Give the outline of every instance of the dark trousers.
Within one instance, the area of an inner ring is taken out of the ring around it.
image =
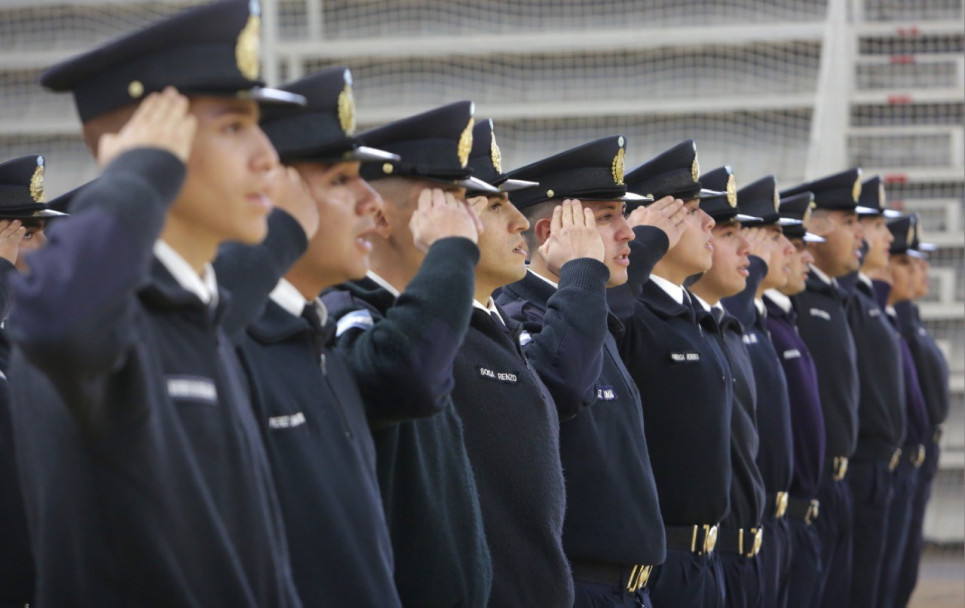
[[[574,608],[653,608],[648,587],[634,593],[629,593],[626,589],[607,584],[583,581],[575,579],[574,584],[575,597]]]
[[[723,575],[726,596],[724,605],[728,608],[766,608],[763,598],[763,583],[761,575],[761,556],[749,557],[737,554],[720,552],[719,558]]]
[[[850,607],[855,608],[878,608],[877,595],[884,553],[889,511],[893,496],[894,475],[889,469],[889,462],[885,460],[852,462],[847,477],[852,492],[854,509],[852,576],[850,591]]]
[[[823,569],[821,559],[821,543],[814,525],[807,525],[803,520],[795,518],[786,518],[790,541],[792,560],[788,579],[787,608],[820,608],[820,596],[821,586],[817,583],[823,579]]]
[[[758,557],[761,563],[761,574],[763,586],[763,605],[769,608],[784,608],[787,603],[787,585],[791,562],[789,534],[784,518],[776,519],[771,516],[765,515],[762,522],[764,532],[762,548]]]
[[[909,534],[898,579],[894,605],[902,608],[907,605],[917,583],[923,542],[923,524],[926,508],[931,494],[932,484],[938,469],[940,451],[937,444],[930,441],[926,446],[926,459],[919,471],[918,483],[916,487],[909,527]]]
[[[849,606],[852,560],[853,513],[851,492],[846,481],[835,482],[827,472],[819,488],[820,515],[813,525],[821,543],[821,559],[824,566],[820,606],[824,608],[845,608]]]
[[[725,608],[725,592],[720,562],[715,554],[698,556],[688,551],[668,549],[665,562],[654,569],[650,582],[653,605],[658,608]]]
[[[918,482],[919,470],[904,454],[895,472],[893,500],[890,507],[886,535],[886,543],[879,584],[877,605],[883,608],[889,608],[895,605],[898,582],[909,534],[911,519]]]

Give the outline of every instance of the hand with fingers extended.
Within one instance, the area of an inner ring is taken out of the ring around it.
[[[477,244],[479,235],[484,229],[476,212],[469,207],[466,202],[457,198],[451,193],[435,188],[426,188],[420,192],[418,199],[418,207],[413,213],[409,223],[409,227],[416,247],[425,252],[437,240],[449,237],[464,237]]]
[[[749,255],[753,255],[759,257],[770,267],[771,257],[773,249],[772,241],[770,237],[770,233],[758,227],[740,229],[741,235],[749,242]]]
[[[673,248],[678,242],[684,231],[687,212],[682,199],[676,199],[671,196],[666,196],[649,205],[636,208],[627,218],[628,223],[631,227],[642,226],[653,226],[660,229],[667,235],[669,243],[668,250]]]
[[[100,167],[105,167],[115,158],[123,152],[142,147],[150,147],[159,148],[170,152],[185,163],[189,158],[198,121],[189,111],[189,100],[171,87],[167,87],[163,92],[149,94],[141,103],[132,116],[118,133],[105,133],[98,142],[97,161]]]
[[[272,170],[270,195],[273,205],[287,212],[299,222],[309,240],[314,236],[318,228],[320,219],[318,205],[307,184],[295,168],[279,165]]]
[[[591,209],[584,208],[579,200],[567,199],[555,208],[550,222],[550,233],[548,239],[540,246],[539,250],[550,271],[558,275],[565,262],[580,258],[591,258],[602,262],[605,254],[605,246],[596,225],[595,215]]]
[[[12,220],[0,220],[0,258],[6,259],[12,264],[16,264],[17,260],[19,256],[21,243],[26,233],[26,229],[22,224],[20,220],[14,219]]]

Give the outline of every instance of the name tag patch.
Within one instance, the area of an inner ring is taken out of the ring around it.
[[[515,373],[507,372],[499,372],[483,367],[478,368],[480,376],[491,380],[509,384],[515,384],[518,382],[518,378]]]
[[[616,395],[614,390],[612,386],[602,385],[597,385],[597,400],[602,401],[612,401],[616,399]]]
[[[696,352],[684,352],[682,353],[670,353],[670,358],[671,362],[676,363],[692,363],[700,361],[700,354]]]
[[[288,429],[300,426],[306,423],[305,415],[301,412],[297,412],[293,414],[268,417],[268,424],[270,429]]]
[[[788,360],[802,357],[801,356],[801,352],[797,349],[791,349],[783,352],[783,359]]]
[[[744,344],[758,344],[758,338],[756,334],[745,334],[741,337]]]
[[[831,315],[827,312],[821,309],[813,307],[809,309],[809,315],[816,317],[829,321],[831,320]]]
[[[209,378],[194,376],[172,376],[167,378],[167,387],[170,398],[179,399],[190,400],[213,405],[217,405],[218,401],[217,389],[214,381]]]
[[[876,309],[869,309],[868,314],[869,318],[874,318],[880,316],[881,312],[880,310],[875,308]]]
[[[370,311],[364,309],[360,309],[349,313],[340,318],[336,326],[336,337],[340,337],[342,334],[351,329],[356,329],[365,330],[375,325]]]

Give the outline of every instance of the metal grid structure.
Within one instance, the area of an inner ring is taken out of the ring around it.
[[[946,350],[952,369],[952,411],[943,443],[942,470],[925,527],[929,540],[960,543],[965,539],[962,506],[965,490],[965,272],[963,267],[965,132],[965,10],[962,0],[663,0],[643,3],[632,0],[480,0],[468,3],[449,0],[263,0],[264,72],[271,85],[334,64],[353,68],[361,125],[370,126],[458,99],[474,99],[478,116],[495,117],[506,166],[516,166],[596,137],[620,132],[628,137],[628,169],[684,138],[697,139],[703,167],[733,164],[739,183],[773,173],[783,186],[854,165],[886,176],[893,205],[922,213],[927,238],[942,247],[932,259],[932,293],[922,307],[927,324]],[[54,196],[96,174],[82,142],[69,98],[44,93],[36,84],[39,71],[56,60],[199,0],[1,0],[0,19],[0,159],[38,151],[48,157],[48,189]]]

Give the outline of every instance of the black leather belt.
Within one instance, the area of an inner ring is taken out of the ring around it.
[[[700,555],[712,553],[716,546],[718,531],[718,525],[706,524],[702,525],[682,526],[665,526],[668,549],[687,551]]]
[[[572,574],[575,580],[611,585],[624,589],[629,593],[633,593],[647,586],[653,565],[645,565],[624,566],[603,562],[576,560],[571,563]]]
[[[802,520],[809,526],[816,520],[819,514],[819,502],[817,499],[807,500],[793,497],[789,497],[788,503],[787,516]]]
[[[725,553],[741,555],[747,557],[755,557],[759,553],[762,544],[764,531],[763,527],[747,528],[729,528],[721,527],[718,532],[717,545],[717,550]]]

